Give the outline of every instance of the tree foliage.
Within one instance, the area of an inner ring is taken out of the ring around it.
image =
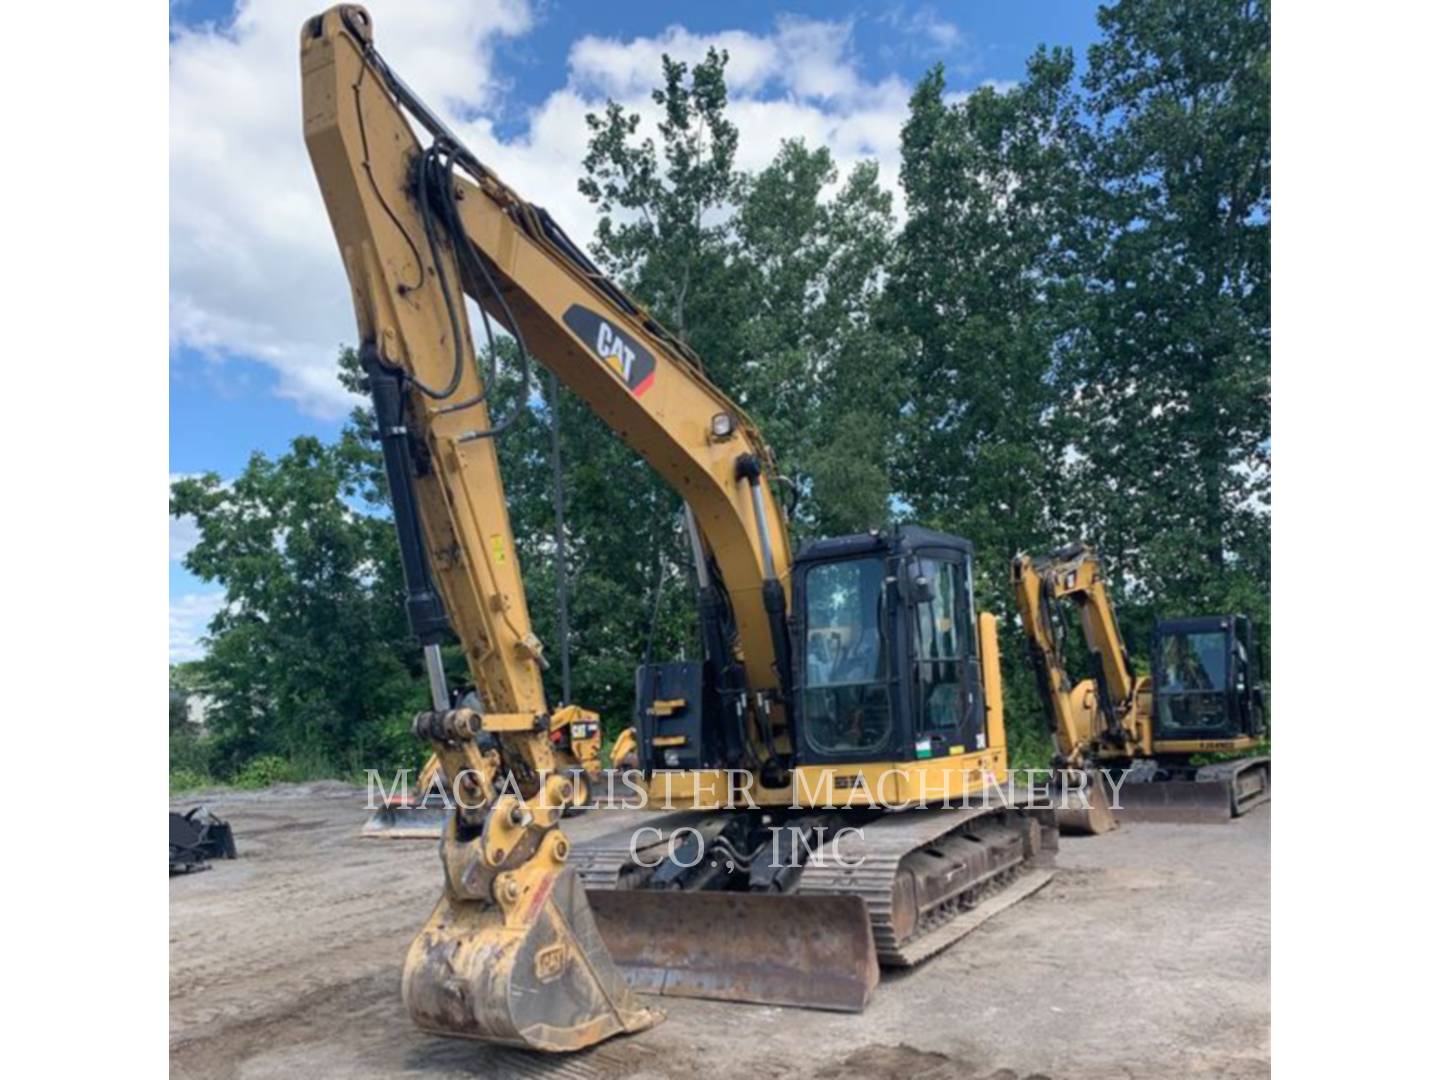
[[[185,559],[186,568],[201,578],[224,584],[226,605],[210,624],[208,653],[192,674],[193,688],[210,700],[206,712],[211,768],[229,776],[255,757],[276,755],[331,770],[359,768],[373,758],[409,757],[408,717],[424,700],[418,647],[407,638],[393,528],[385,516],[375,513],[374,450],[354,427],[334,446],[310,437],[296,439],[288,452],[273,460],[257,452],[240,475],[227,484],[214,474],[179,480],[172,486],[171,513],[194,517],[200,538]]]
[[[1136,616],[1230,610],[1247,610],[1268,626],[1270,446],[1270,223],[1269,6],[1267,0],[1190,4],[1164,0],[1123,0],[1099,13],[1104,37],[1091,51],[1084,86],[1097,141],[1086,165],[1099,246],[1087,264],[1087,303],[1064,367],[1068,428],[1075,450],[1071,488],[1077,493],[1068,520],[1102,538]]]
[[[1081,76],[1070,50],[1037,48],[1018,87],[953,95],[939,66],[918,81],[901,136],[902,213],[868,161],[842,176],[827,148],[792,140],[758,173],[737,170],[738,132],[728,113],[723,51],[691,65],[665,57],[653,96],[655,128],[613,102],[587,119],[589,144],[579,188],[599,212],[594,259],[705,360],[707,373],[754,417],[799,496],[791,526],[797,541],[910,519],[965,535],[977,546],[981,605],[1009,616],[1008,559],[1076,538],[1098,545],[1109,563],[1124,628],[1137,655],[1156,616],[1245,610],[1269,633],[1269,4],[1263,0],[1119,0],[1099,11],[1101,33]],[[230,775],[261,755],[322,760],[334,767],[413,759],[407,718],[427,701],[418,649],[406,636],[397,559],[369,417],[360,410],[336,445],[303,438],[273,461],[258,454],[231,484],[212,475],[175,484],[171,512],[195,516],[201,537],[186,566],[226,588],[226,606],[211,626],[208,656],[186,673],[186,685],[207,695],[213,767]],[[558,410],[567,508],[575,700],[601,711],[612,730],[631,721],[634,665],[645,657],[696,656],[692,573],[675,495],[579,401],[565,391],[538,403],[498,444],[533,619],[552,656],[558,651],[549,422]],[[1039,715],[1014,618],[1002,618],[1012,746],[1039,737]],[[497,410],[518,403],[514,379],[494,388]],[[353,355],[342,358],[342,380],[358,388]],[[513,371],[513,345],[502,341],[501,371]],[[546,678],[553,700],[561,698],[556,664]]]

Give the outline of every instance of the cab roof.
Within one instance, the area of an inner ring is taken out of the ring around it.
[[[871,554],[900,555],[922,550],[933,551],[938,550],[973,556],[973,544],[961,537],[916,525],[906,524],[885,531],[877,530],[812,541],[803,547],[793,561],[797,565]]]

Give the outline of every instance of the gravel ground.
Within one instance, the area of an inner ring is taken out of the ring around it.
[[[865,1014],[853,1015],[666,998],[667,1021],[648,1032],[563,1058],[543,1058],[423,1034],[410,1025],[399,998],[399,972],[408,943],[428,915],[441,887],[434,848],[429,842],[361,840],[364,792],[334,783],[181,800],[175,809],[203,802],[233,824],[241,858],[170,882],[170,1055],[172,1075],[199,1078],[556,1076],[561,1077],[821,1077],[825,1080],[1157,1076],[1268,1077],[1270,1048],[1270,807],[1225,826],[1133,825],[1102,837],[1064,839],[1055,881],[910,974],[886,976]],[[618,812],[593,812],[565,824],[575,837],[616,827]]]

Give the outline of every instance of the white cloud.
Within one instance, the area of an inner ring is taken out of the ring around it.
[[[299,26],[317,9],[311,0],[243,0],[233,25],[181,30],[171,45],[171,344],[198,347],[218,362],[236,356],[260,361],[278,372],[278,392],[316,415],[336,417],[351,405],[335,378],[335,349],[355,336],[349,291],[301,137],[298,56]],[[515,189],[550,210],[580,244],[593,236],[595,212],[577,191],[587,132],[583,117],[611,96],[653,125],[657,111],[648,94],[659,78],[661,53],[694,62],[712,45],[728,50],[732,117],[740,132],[739,166],[752,170],[767,164],[787,136],[830,146],[842,171],[867,158],[879,159],[883,183],[898,187],[899,137],[910,89],[901,79],[868,80],[855,60],[853,23],[779,16],[767,34],[736,30],[701,36],[675,25],[657,35],[626,40],[587,36],[571,45],[567,83],[527,113],[524,131],[510,139],[497,138],[492,120],[506,98],[492,59],[497,44],[526,32],[534,21],[526,0],[370,0],[378,46],[399,73]]]
[[[858,73],[851,45],[853,24],[849,21],[824,21],[780,14],[771,33],[764,35],[739,30],[699,36],[679,25],[671,26],[655,37],[641,37],[627,41],[589,36],[579,39],[570,50],[569,61],[572,86],[619,99],[645,98],[659,79],[663,54],[692,65],[703,59],[711,47],[727,52],[727,87],[733,96],[754,97],[768,90],[816,101],[850,101],[868,89]]]
[[[973,68],[975,49],[970,36],[957,24],[945,19],[931,4],[914,9],[896,5],[881,16],[879,20],[887,24],[906,39],[905,45],[912,54],[929,56],[935,59],[944,59],[948,70],[965,73]]]
[[[278,392],[319,415],[336,416],[349,406],[334,374],[336,346],[355,337],[348,289],[302,140],[298,49],[301,24],[318,9],[313,0],[242,0],[232,25],[178,30],[170,51],[171,344],[193,345],[217,357],[246,356],[272,366],[280,376]],[[373,0],[368,5],[383,37],[385,51],[408,76],[418,79],[437,106],[480,109],[491,106],[499,95],[490,60],[495,39],[527,30],[532,16],[523,0]]]
[[[225,606],[224,592],[216,591],[183,593],[171,598],[169,609],[169,660],[173,663],[199,659],[205,651],[199,640],[207,631],[209,622]]]
[[[909,29],[927,39],[934,45],[945,50],[951,50],[965,42],[966,38],[962,30],[955,24],[944,19],[931,7],[925,7],[914,13],[911,17],[908,24]]]
[[[169,518],[169,559],[173,562],[180,562],[199,541],[198,527],[193,516],[189,515]]]

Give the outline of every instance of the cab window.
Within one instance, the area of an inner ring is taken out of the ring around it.
[[[1159,668],[1155,675],[1156,682],[1155,705],[1157,730],[1224,730],[1230,721],[1226,704],[1227,674],[1227,635],[1223,630],[1208,630],[1195,632],[1166,634],[1160,641]]]
[[[959,617],[967,608],[967,594],[960,567],[953,563],[921,559],[920,572],[933,584],[934,598],[926,603],[917,605],[914,635],[917,695],[920,709],[920,731],[933,731],[957,728],[962,722],[964,695],[964,670],[967,620]]]
[[[1188,692],[1223,691],[1226,686],[1226,634],[1222,631],[1168,634],[1162,641],[1161,660],[1161,688],[1165,690]]]
[[[886,640],[888,610],[883,561],[867,558],[815,565],[806,572],[804,691],[805,734],[813,746],[824,753],[851,753],[883,747],[891,739]]]

